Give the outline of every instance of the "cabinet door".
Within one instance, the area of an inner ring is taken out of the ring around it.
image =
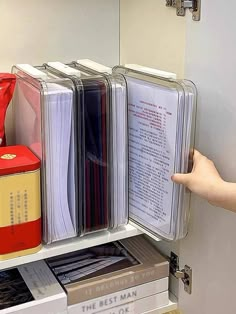
[[[236,1],[230,0],[225,3],[220,0],[202,1],[202,16],[200,22],[193,22],[189,13],[187,17],[187,27],[185,77],[192,80],[196,83],[199,92],[196,132],[196,148],[213,160],[219,171],[225,180],[236,182],[236,167],[235,163],[236,147],[236,99],[235,94],[236,74],[236,38],[235,34],[236,24],[235,14],[236,8]],[[185,314],[209,314],[236,313],[236,305],[234,301],[236,276],[235,270],[236,248],[236,214],[213,206],[193,195],[191,205],[191,219],[188,236],[180,244],[180,254],[181,266],[188,263],[193,269],[193,290],[191,296],[184,292],[182,282],[180,286],[179,304]]]

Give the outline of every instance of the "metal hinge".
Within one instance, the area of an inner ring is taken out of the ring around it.
[[[199,21],[200,19],[200,12],[201,0],[166,0],[166,6],[176,8],[176,14],[179,16],[185,16],[185,13],[186,9],[190,9],[190,10],[192,13],[192,19],[195,21]]]
[[[187,265],[185,265],[184,269],[180,270],[179,267],[179,258],[175,253],[171,252],[170,261],[170,273],[176,277],[177,279],[181,279],[184,284],[184,290],[189,294],[193,293],[192,292],[192,268]]]

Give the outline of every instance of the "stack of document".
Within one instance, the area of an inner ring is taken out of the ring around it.
[[[108,217],[108,165],[108,135],[107,133],[109,128],[108,124],[109,122],[108,111],[109,109],[107,99],[107,88],[106,84],[98,79],[96,80],[85,79],[81,82],[83,83],[84,117],[85,130],[84,130],[85,152],[85,162],[84,166],[85,174],[85,201],[86,205],[85,210],[85,219],[84,232],[87,233],[103,229],[107,229],[109,224]]]
[[[76,121],[75,132],[77,137],[78,163],[78,175],[77,179],[78,187],[81,187],[81,191],[78,210],[80,211],[79,216],[82,220],[79,224],[80,235],[82,235],[97,231],[109,229],[110,203],[110,196],[109,192],[110,186],[109,181],[110,154],[109,150],[110,144],[110,136],[109,132],[110,124],[110,100],[108,94],[108,85],[105,79],[99,75],[95,77],[67,66],[58,62],[50,62],[44,65],[48,72],[70,80],[74,86],[76,105]]]
[[[127,223],[128,217],[128,169],[127,156],[128,152],[127,123],[127,91],[125,79],[120,75],[112,75],[105,73],[99,68],[100,72],[89,66],[86,62],[86,66],[76,62],[66,65],[56,62],[49,62],[46,66],[49,72],[69,78],[74,82],[77,93],[77,102],[78,114],[77,116],[78,126],[83,128],[76,133],[81,134],[80,140],[78,141],[82,156],[81,172],[83,185],[82,201],[83,203],[82,210],[84,219],[83,228],[83,234],[106,229],[119,227]],[[106,72],[110,69],[105,67]]]
[[[127,89],[126,82],[123,76],[118,74],[115,75],[111,75],[112,69],[87,59],[81,59],[68,65],[85,74],[95,78],[101,76],[106,80],[109,87],[107,91],[110,102],[110,130],[109,128],[111,146],[110,151],[111,156],[110,159],[110,166],[109,168],[110,174],[110,227],[115,228],[126,224],[128,220],[128,139],[127,132],[128,128],[127,113]]]
[[[47,206],[46,216],[44,221],[47,229],[48,242],[75,236],[76,224],[75,191],[75,177],[73,169],[75,162],[75,141],[72,129],[73,99],[73,93],[71,89],[54,83],[48,83],[46,91],[44,95],[44,125],[43,132],[45,157],[44,162],[45,180],[44,184]]]
[[[17,78],[17,88],[13,100],[14,113],[16,130],[16,143],[27,145],[41,159],[42,163],[41,171],[42,177],[41,183],[42,191],[43,229],[44,229],[43,236],[45,242],[47,243],[76,236],[77,230],[76,198],[75,189],[77,174],[76,176],[75,156],[74,117],[74,104],[73,91],[68,82],[48,75],[48,74],[27,65],[19,65],[13,68]]]

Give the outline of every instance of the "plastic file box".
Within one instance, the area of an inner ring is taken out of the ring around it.
[[[191,167],[192,163],[195,128],[195,119],[197,94],[195,85],[190,81],[177,79],[175,74],[156,70],[138,65],[132,64],[124,66],[113,67],[113,73],[120,73],[126,78],[128,93],[128,126],[129,148],[129,218],[139,228],[155,236],[170,240],[176,240],[186,236],[189,218],[190,202],[190,193],[184,186],[173,183],[171,177],[175,172],[187,173]]]
[[[125,136],[128,140],[128,179],[129,185],[128,192],[129,204],[127,205],[129,218],[138,228],[152,236],[172,240],[183,238],[187,233],[189,214],[190,193],[182,186],[175,184],[171,181],[171,175],[176,172],[186,173],[191,168],[195,129],[196,95],[196,86],[190,81],[177,79],[176,74],[133,64],[113,67],[113,71],[107,67],[87,59],[83,59],[73,63],[77,69],[94,75],[99,74],[108,78],[114,78],[118,75],[122,76],[126,83],[128,101],[123,100],[127,106],[128,116],[128,123],[124,125],[119,137]],[[112,122],[118,121],[117,126],[122,125],[122,121],[117,119],[121,113],[119,106]],[[121,148],[117,144],[114,148],[114,157]],[[120,168],[118,172],[121,177]]]
[[[125,131],[127,128],[126,86],[123,77],[119,75],[109,77],[99,73],[93,73],[87,69],[80,69],[76,63],[66,65],[59,62],[50,62],[44,66],[53,74],[72,79],[75,86],[77,97],[77,135],[79,136],[78,147],[82,155],[79,174],[82,178],[83,187],[82,196],[82,211],[83,221],[82,234],[87,234],[93,232],[117,227],[126,224],[128,219],[127,194],[127,139]],[[121,122],[122,133],[117,125],[116,117],[119,117]]]
[[[116,66],[111,70],[88,60],[81,60],[66,65],[59,62],[51,62],[39,67],[34,67],[28,80],[27,68],[18,66],[13,68],[18,78],[18,87],[22,89],[23,97],[31,104],[24,107],[24,100],[18,98],[19,107],[15,106],[22,119],[16,119],[17,138],[30,133],[25,131],[28,127],[40,138],[39,128],[35,128],[35,123],[40,121],[42,133],[42,158],[44,167],[43,198],[51,194],[54,200],[48,208],[50,199],[46,199],[44,228],[47,242],[54,241],[120,226],[130,221],[140,230],[152,236],[169,240],[176,240],[184,237],[187,233],[190,193],[183,186],[172,183],[171,176],[174,172],[186,173],[191,167],[195,126],[196,98],[196,88],[192,82],[185,80],[178,80],[174,74],[132,64],[124,66]],[[32,78],[39,84],[38,93],[38,101],[21,87],[22,81],[32,85]],[[41,115],[37,113],[34,119],[29,119],[30,106],[37,112],[38,102],[42,108]],[[65,103],[68,99],[58,97],[58,93],[68,93],[68,85],[71,90],[71,104]],[[60,86],[56,92],[57,98],[51,97],[51,81]],[[60,177],[61,170],[67,177],[66,181]],[[64,151],[70,151],[66,158],[62,158]],[[60,188],[63,181],[68,192]],[[57,190],[63,192],[56,195]],[[63,203],[67,196],[68,202]],[[53,176],[49,175],[53,169]],[[69,207],[65,203],[72,203]]]
[[[40,71],[29,65],[22,65],[14,66],[12,70],[15,74],[17,79],[16,84],[16,89],[13,98],[13,106],[15,126],[15,143],[27,145],[41,160],[42,164],[41,174],[43,222],[43,238],[44,242],[49,243],[77,236],[78,224],[77,193],[77,164],[76,159],[77,154],[75,142],[76,142],[74,122],[74,86],[70,79],[62,79],[48,73]]]
[[[111,228],[115,228],[124,225],[128,222],[128,155],[127,116],[128,112],[127,107],[127,89],[126,82],[123,76],[119,74],[112,74],[112,69],[87,59],[70,63],[69,66],[77,69],[80,73],[84,73],[92,77],[101,76],[107,81],[109,87],[110,109],[110,145],[109,149],[110,153],[110,165],[109,169],[110,179],[110,219],[109,223]]]

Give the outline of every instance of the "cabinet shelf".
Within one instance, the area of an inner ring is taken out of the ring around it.
[[[102,244],[126,238],[141,234],[143,233],[133,226],[129,224],[125,226],[115,230],[107,231],[103,231],[87,235],[83,237],[79,238],[75,238],[69,239],[62,241],[53,243],[49,245],[44,245],[42,249],[37,253],[19,257],[2,261],[0,261],[0,270],[14,267],[19,265],[28,263],[67,253],[83,249]]]

